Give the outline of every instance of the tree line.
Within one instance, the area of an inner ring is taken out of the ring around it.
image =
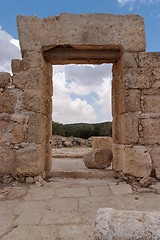
[[[112,122],[94,123],[95,124],[86,123],[82,123],[64,124],[56,122],[53,121],[52,124],[52,134],[55,135],[59,135],[67,137],[72,136],[87,139],[92,136],[112,136]]]

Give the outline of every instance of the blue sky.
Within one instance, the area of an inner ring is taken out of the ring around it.
[[[0,71],[10,71],[10,60],[13,58],[20,58],[20,52],[18,46],[18,38],[16,22],[16,15],[35,15],[39,17],[45,17],[57,15],[63,12],[78,13],[91,13],[126,14],[137,14],[143,16],[145,20],[145,26],[147,45],[147,51],[160,51],[160,0],[78,0],[1,0],[0,5]],[[54,120],[62,122],[98,122],[107,120],[111,120],[111,109],[110,98],[111,66],[107,65],[101,66],[87,66],[89,67],[73,65],[75,66],[57,66],[54,70],[55,75],[54,82],[54,87],[58,92],[54,94],[55,99]],[[90,83],[90,88],[88,88],[87,79],[85,84],[83,80],[84,78],[84,72],[92,81],[88,80]],[[96,80],[95,75],[101,84],[97,93],[96,91]],[[60,98],[65,100],[68,105],[61,107],[61,103]],[[105,101],[107,103],[105,109],[104,107]]]

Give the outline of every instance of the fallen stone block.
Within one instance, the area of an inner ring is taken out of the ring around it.
[[[112,151],[111,151],[108,149],[97,149],[95,150],[94,150],[84,155],[83,160],[84,163],[87,168],[92,169],[102,169],[110,167],[112,160],[113,154],[112,156]]]
[[[92,148],[95,149],[110,149],[108,150],[112,151],[112,147],[113,141],[111,137],[92,137]]]
[[[94,240],[159,240],[160,238],[160,212],[135,211],[129,210],[117,210],[109,208],[101,208],[98,212],[95,225],[94,236]]]

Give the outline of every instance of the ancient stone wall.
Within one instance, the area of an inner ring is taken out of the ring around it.
[[[37,175],[44,172],[45,170],[50,168],[48,159],[50,159],[51,153],[50,139],[51,131],[51,118],[52,108],[51,104],[52,88],[52,66],[45,63],[41,54],[31,52],[24,56],[22,61],[18,60],[12,60],[12,67],[13,77],[8,73],[0,73],[0,100],[1,98],[0,107],[0,128],[1,132],[0,137],[0,173],[3,174],[10,174],[9,173],[21,175]]]
[[[70,14],[62,14],[57,17],[51,17],[44,19],[40,19],[36,17],[30,17],[18,16],[18,25],[19,37],[22,55],[22,60],[12,60],[12,67],[13,76],[7,73],[0,74],[0,156],[0,174],[11,173],[23,175],[37,175],[51,168],[51,144],[50,146],[52,115],[52,64],[81,63],[96,63],[109,62],[113,63],[112,100],[113,130],[113,169],[116,171],[121,171],[125,174],[129,174],[139,177],[149,176],[152,169],[155,169],[157,177],[160,177],[160,161],[158,156],[160,152],[160,106],[159,101],[160,95],[160,80],[159,67],[160,53],[145,53],[145,49],[146,45],[143,18],[136,15],[129,15],[123,16],[117,15],[95,14],[78,15]],[[70,56],[70,49],[72,49],[72,53]]]
[[[160,162],[159,158],[160,148],[160,85],[160,73],[159,69],[160,65],[160,53],[144,53],[125,53],[122,58],[117,64],[114,64],[113,71],[113,93],[112,98],[113,106],[113,143],[114,141],[113,150],[114,155],[113,162],[113,168],[117,171],[122,171],[123,173],[132,175],[138,177],[149,177],[151,170],[155,170],[158,179],[160,176]],[[117,69],[121,69],[118,71],[122,74],[118,73]]]

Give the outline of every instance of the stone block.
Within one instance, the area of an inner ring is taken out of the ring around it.
[[[140,91],[136,89],[132,90],[134,89],[129,89],[131,90],[125,91],[124,95],[125,101],[124,100],[125,104],[125,110],[126,114],[128,112],[139,112],[141,110],[140,105]]]
[[[118,60],[118,62],[114,63],[112,69],[112,96],[116,95],[116,96],[121,94],[124,90],[123,74],[122,76],[122,74],[124,69],[123,65],[123,61],[121,60],[122,59]]]
[[[137,177],[149,177],[152,169],[152,162],[151,157],[145,146],[125,146],[125,150],[124,148],[125,154],[125,160],[123,164],[123,168],[122,171],[123,173],[129,175],[127,174]]]
[[[52,147],[50,143],[47,143],[45,146],[46,151],[45,152],[45,170],[48,171],[52,169]]]
[[[150,151],[151,158],[152,160],[152,164],[153,164],[152,168],[155,169],[156,175],[156,176],[160,181],[160,145],[156,144],[154,145],[152,145]]]
[[[11,121],[19,123],[23,125],[25,125],[25,124],[28,120],[28,115],[30,114],[23,113],[19,112],[21,113],[16,113],[18,112],[11,114],[10,117]]]
[[[149,240],[158,240],[160,235],[160,212],[154,212],[126,210],[117,210],[109,208],[102,208],[98,210],[98,211],[95,224],[94,235],[94,240],[104,240],[108,239],[127,240],[132,240],[130,239],[138,240],[142,239]]]
[[[17,144],[23,142],[25,138],[25,132],[23,124],[15,122],[12,122],[11,126],[9,130],[9,139],[10,143]]]
[[[122,171],[125,160],[125,145],[115,144],[113,144],[113,155],[112,168],[113,170],[119,172],[117,171]]]
[[[135,144],[138,142],[139,138],[138,128],[139,124],[139,115],[135,113],[126,113],[117,116],[113,116],[112,129],[113,129],[112,132],[113,141],[114,143],[125,144]]]
[[[143,69],[135,68],[131,68],[133,69],[128,69],[124,70],[124,75],[123,79],[125,88],[128,89],[144,89],[151,88],[154,81],[151,69],[147,68],[141,68]]]
[[[160,113],[160,95],[150,95],[146,96],[142,96],[144,97],[140,99],[142,99],[141,104],[142,111],[145,113],[150,112],[156,113]]]
[[[119,114],[125,113],[125,101],[124,90],[121,94],[113,95],[112,98],[112,115],[114,116],[121,115]]]
[[[47,171],[49,171],[52,167],[52,147],[51,143],[52,135],[52,114],[50,114],[47,116],[46,125],[46,151],[45,155],[46,157],[46,161],[45,159],[46,166],[45,166]],[[52,108],[51,111],[52,113]]]
[[[153,68],[158,67],[159,69],[160,65],[160,52],[148,52],[150,53],[143,52],[139,52],[141,53],[137,53],[138,57],[137,59],[138,63],[138,66],[144,68],[150,68],[155,67]]]
[[[14,92],[10,90],[7,90],[3,92],[0,92],[0,113],[13,113],[17,98],[16,96],[16,92],[15,94]]]
[[[0,114],[0,144],[1,144],[5,142],[6,142],[6,132],[9,125],[10,120],[10,116],[7,114],[2,114],[4,113]]]
[[[159,144],[160,142],[160,119],[158,118],[149,118],[149,117],[145,119],[141,119],[141,123],[143,131],[143,140],[142,138],[143,144]]]
[[[107,14],[74,14],[64,13],[59,16],[50,17],[46,19],[38,18],[34,16],[29,17],[23,16],[18,16],[17,19],[19,35],[20,43],[23,54],[30,51],[41,51],[41,49],[46,50],[51,48],[51,46],[63,46],[67,45],[74,46],[106,46],[112,46],[112,50],[122,47],[129,52],[136,51],[136,52],[145,50],[146,45],[145,41],[144,24],[143,18],[137,15],[128,15],[124,16]]]
[[[16,152],[16,156],[17,166],[16,173],[20,175],[32,176],[37,175],[38,175],[44,172],[45,164],[45,149],[43,144],[38,145],[36,144],[30,144],[24,148],[18,149]]]
[[[40,113],[31,113],[29,117],[29,118],[26,129],[26,138],[27,142],[32,143],[37,143],[37,144],[41,143],[45,143],[46,139],[46,135],[47,127],[46,128],[47,117],[44,115]]]
[[[158,83],[160,80],[160,69],[158,68],[154,68],[152,71],[153,77],[155,80],[159,80]]]
[[[12,71],[13,75],[20,72],[26,70],[22,68],[21,64],[22,60],[18,59],[12,59],[11,64]]]
[[[112,167],[114,171],[122,171],[123,173],[131,175],[137,177],[143,177],[146,173],[149,176],[152,169],[152,161],[150,156],[145,147],[141,146],[128,146],[117,144],[113,144],[113,158]]]
[[[83,160],[84,163],[87,168],[92,169],[101,169],[108,168],[111,164],[112,159],[113,155],[112,156],[112,151],[108,149],[98,149],[91,151],[88,153],[84,155]]]
[[[46,115],[51,114],[51,101],[50,101],[46,98],[37,92],[29,90],[30,91],[25,91],[22,96],[22,107],[24,111],[28,111],[41,113]]]
[[[126,68],[137,68],[138,66],[136,59],[136,54],[134,53],[124,52],[123,56],[122,54],[123,67]]]
[[[26,71],[32,68],[42,68],[40,69],[44,70],[46,63],[44,59],[42,54],[40,52],[32,51],[30,52],[26,52],[23,56],[23,60],[15,59],[13,59],[11,64],[12,66],[12,70],[13,74],[20,73],[22,71]]]
[[[145,89],[141,91],[142,95],[160,95],[160,81],[155,81],[152,88],[148,89]]]
[[[160,90],[160,80],[158,80],[154,82],[153,87],[155,91],[155,93],[157,89],[157,93],[154,94],[159,94]]]
[[[24,90],[31,90],[44,91],[46,85],[45,82],[45,78],[43,73],[41,69],[39,68],[32,68],[26,71],[23,71],[14,75],[13,78],[13,83],[17,89],[18,88]]]
[[[116,115],[124,113],[135,112],[139,112],[141,110],[140,105],[140,91],[137,89],[129,89],[121,92],[121,94],[113,95],[112,98],[112,111],[113,115]]]
[[[15,154],[15,150],[10,147],[9,145],[5,144],[1,144],[0,147],[0,174],[4,175],[5,174],[11,174],[15,173],[16,165]]]
[[[132,194],[133,192],[132,187],[131,189],[131,185],[130,185],[125,182],[121,182],[118,184],[109,184],[109,187],[112,193],[116,195],[121,195]]]
[[[126,113],[124,117],[125,119],[125,124],[124,137],[124,141],[122,141],[126,144],[136,144],[138,142],[139,138],[138,128],[139,124],[139,115],[135,113]]]
[[[0,129],[2,130],[6,130],[7,127],[10,120],[10,115],[5,113],[1,113],[0,116]]]
[[[110,149],[108,150],[112,151],[112,147],[113,141],[111,137],[94,137],[93,135],[92,140],[92,149]]]
[[[124,140],[125,129],[124,128],[124,123],[122,119],[122,116],[121,115],[115,116],[113,114],[112,127],[112,132],[113,142],[116,143],[123,144]]]
[[[8,84],[10,81],[11,77],[10,73],[4,72],[0,72],[0,88],[6,88]]]

